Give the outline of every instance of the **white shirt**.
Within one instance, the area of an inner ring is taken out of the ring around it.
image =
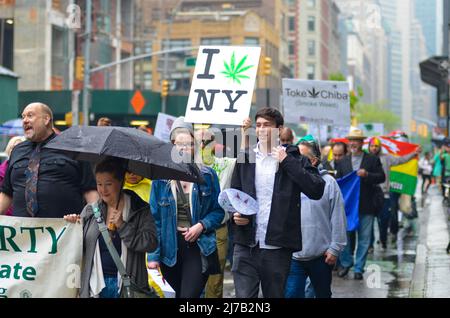
[[[272,157],[270,153],[267,156],[260,151],[258,142],[258,144],[254,150],[256,154],[255,186],[256,190],[256,198],[259,208],[259,210],[256,216],[256,242],[259,242],[259,247],[265,249],[277,249],[281,247],[278,247],[265,244],[266,233],[271,210],[272,199],[275,179],[275,175],[278,170],[279,164],[278,160]]]

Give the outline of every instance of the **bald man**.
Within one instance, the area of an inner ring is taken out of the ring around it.
[[[32,103],[25,107],[22,114],[24,134],[27,140],[14,148],[9,160],[9,164],[2,187],[0,189],[0,215],[4,213],[12,204],[13,208],[13,216],[22,217],[61,218],[68,213],[80,213],[84,205],[83,200],[94,203],[98,198],[96,190],[96,183],[91,169],[88,163],[82,163],[71,159],[63,153],[56,150],[44,148],[45,144],[56,136],[53,130],[53,112],[47,105],[40,103]]]
[[[294,134],[291,128],[287,127],[283,127],[281,130],[280,137],[280,141],[282,145],[292,145],[294,142]]]

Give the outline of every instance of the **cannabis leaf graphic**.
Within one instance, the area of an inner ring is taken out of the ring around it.
[[[244,79],[249,79],[250,77],[249,76],[242,74],[246,71],[255,66],[253,65],[248,65],[246,66],[244,65],[247,59],[248,55],[244,56],[239,62],[236,66],[236,62],[235,53],[233,52],[229,65],[225,60],[224,63],[225,70],[221,72],[221,73],[225,75],[225,77],[229,78],[234,82],[238,82],[236,83],[241,84],[241,80]]]
[[[320,92],[315,90],[315,88],[313,88],[312,91],[308,90],[308,92],[312,98],[318,98],[318,97],[320,93]]]

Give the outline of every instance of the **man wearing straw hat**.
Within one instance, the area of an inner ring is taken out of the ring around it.
[[[347,245],[341,255],[340,260],[341,267],[338,271],[338,276],[343,277],[347,275],[350,268],[354,265],[354,278],[357,280],[362,280],[365,265],[373,229],[374,216],[379,212],[374,201],[375,193],[381,191],[378,184],[385,182],[385,175],[379,158],[371,154],[363,152],[363,145],[365,137],[361,129],[353,129],[348,135],[350,154],[340,161],[336,162],[337,178],[343,177],[356,170],[358,175],[361,179],[360,187],[359,210],[359,226],[357,230],[357,246],[355,263],[350,250],[350,244]]]

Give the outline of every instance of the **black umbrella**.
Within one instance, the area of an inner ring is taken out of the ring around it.
[[[153,180],[161,179],[184,180],[182,181],[202,183],[203,179],[197,167],[193,164],[182,163],[178,152],[172,151],[174,146],[144,132],[133,128],[116,127],[76,126],[66,130],[47,143],[46,148],[55,149],[63,151],[70,157],[77,160],[92,162],[97,163],[108,157],[113,157],[126,159],[127,163],[127,169],[136,174]],[[176,157],[174,162],[172,156]]]

